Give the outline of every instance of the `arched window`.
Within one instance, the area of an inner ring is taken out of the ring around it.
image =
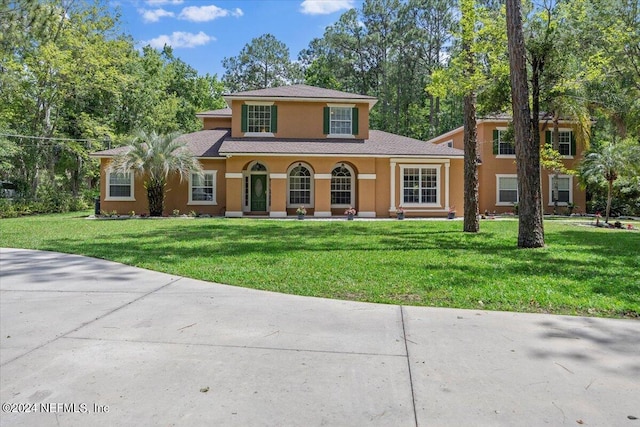
[[[266,166],[265,167],[262,163],[257,162],[251,167],[251,171],[253,172],[260,171],[267,171]]]
[[[333,169],[331,176],[331,207],[346,207],[354,205],[354,191],[353,178],[354,174],[350,167],[344,164],[340,164]]]
[[[305,164],[299,163],[290,169],[288,176],[288,207],[297,207],[303,205],[310,208],[313,204],[313,175],[309,166]]]

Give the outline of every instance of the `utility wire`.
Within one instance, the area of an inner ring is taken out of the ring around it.
[[[34,139],[42,140],[61,141],[89,142],[93,141],[100,142],[104,142],[104,139],[78,139],[70,138],[48,137],[34,136],[15,134],[10,134],[0,133],[0,136],[11,137],[21,138]]]

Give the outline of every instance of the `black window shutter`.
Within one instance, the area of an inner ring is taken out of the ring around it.
[[[352,108],[352,134],[356,136],[359,132],[359,112],[357,107],[353,107],[355,108]]]
[[[323,124],[324,124],[323,129],[323,133],[327,135],[330,133],[330,107],[324,107],[324,111]]]
[[[270,125],[272,134],[277,132],[277,106],[272,104],[271,109],[271,121]]]
[[[247,132],[248,130],[248,105],[244,104],[241,107],[241,131],[243,132]]]

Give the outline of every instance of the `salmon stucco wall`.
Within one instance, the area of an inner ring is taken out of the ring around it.
[[[497,195],[497,175],[518,175],[514,156],[502,156],[493,154],[493,131],[498,128],[505,129],[509,124],[503,120],[481,120],[478,124],[477,140],[478,154],[481,160],[478,170],[479,182],[479,207],[480,213],[499,213],[514,212],[512,205],[502,206],[498,204]],[[543,206],[545,214],[552,214],[554,208],[550,198],[550,185],[549,176],[554,174],[552,170],[541,169],[541,185],[543,197]],[[451,142],[454,148],[464,149],[463,134],[463,129],[459,128],[430,141],[437,144]],[[576,177],[571,177],[573,202],[576,206],[575,212],[584,212],[586,204],[586,191],[580,187]],[[576,155],[562,159],[565,169],[576,170],[583,157],[584,145],[582,141],[576,140]],[[551,128],[543,122],[540,126],[541,132],[541,145],[546,143],[546,130]],[[576,129],[575,125],[564,123],[559,126],[564,129],[571,128],[575,135]],[[565,213],[568,209],[564,206],[559,206],[559,213]],[[463,178],[463,171],[458,174],[451,174]]]
[[[178,174],[170,174],[165,189],[165,202],[164,215],[170,215],[177,209],[182,215],[193,211],[199,214],[223,215],[226,207],[226,188],[224,177],[226,168],[224,159],[199,159],[203,169],[207,171],[215,171],[216,181],[216,204],[205,204],[207,205],[189,203],[189,179],[181,180]],[[115,201],[105,200],[107,189],[106,181],[107,177],[107,170],[110,160],[102,157],[101,162],[100,186],[101,192],[101,210],[110,213],[114,211],[121,215],[128,214],[133,210],[138,214],[149,214],[147,195],[144,186],[144,177],[134,177],[134,201]]]
[[[273,135],[278,138],[320,139],[328,137],[323,132],[323,126],[324,108],[328,104],[316,102],[298,102],[276,101],[278,121],[277,122],[277,131]],[[354,136],[357,139],[369,139],[369,105],[366,103],[358,103],[354,105],[358,108],[358,134]],[[245,101],[235,100],[232,103],[233,116],[232,121],[232,137],[243,137],[244,133],[241,130],[242,105]]]
[[[225,118],[218,117],[214,118],[210,117],[202,118],[203,122],[203,130],[220,129],[218,128],[227,129],[231,129],[231,117],[223,117]]]

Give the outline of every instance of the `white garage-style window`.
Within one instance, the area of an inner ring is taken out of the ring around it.
[[[519,201],[517,175],[513,174],[496,174],[496,205],[501,206],[510,206]]]
[[[411,165],[401,166],[402,182],[402,204],[406,206],[410,205],[419,206],[440,206],[440,193],[439,189],[440,177],[440,166]]]
[[[565,206],[573,202],[573,193],[572,189],[573,185],[573,177],[570,175],[557,175],[557,179],[555,175],[549,175],[549,204],[550,206],[555,204],[556,198],[558,201],[558,205]],[[556,181],[557,183],[557,189],[556,186]]]
[[[110,201],[134,201],[134,175],[130,172],[123,173],[119,172],[108,171],[106,179],[107,187],[107,191],[105,200]]]
[[[217,170],[206,170],[199,174],[191,174],[189,181],[189,199],[188,203],[191,205],[216,205],[216,186]]]
[[[311,167],[304,163],[296,163],[288,170],[288,192],[287,207],[298,207],[303,205],[306,207],[313,207],[313,173]]]
[[[339,208],[351,206],[354,204],[354,184],[353,186],[354,173],[350,166],[341,163],[332,170],[331,179],[331,208]]]

